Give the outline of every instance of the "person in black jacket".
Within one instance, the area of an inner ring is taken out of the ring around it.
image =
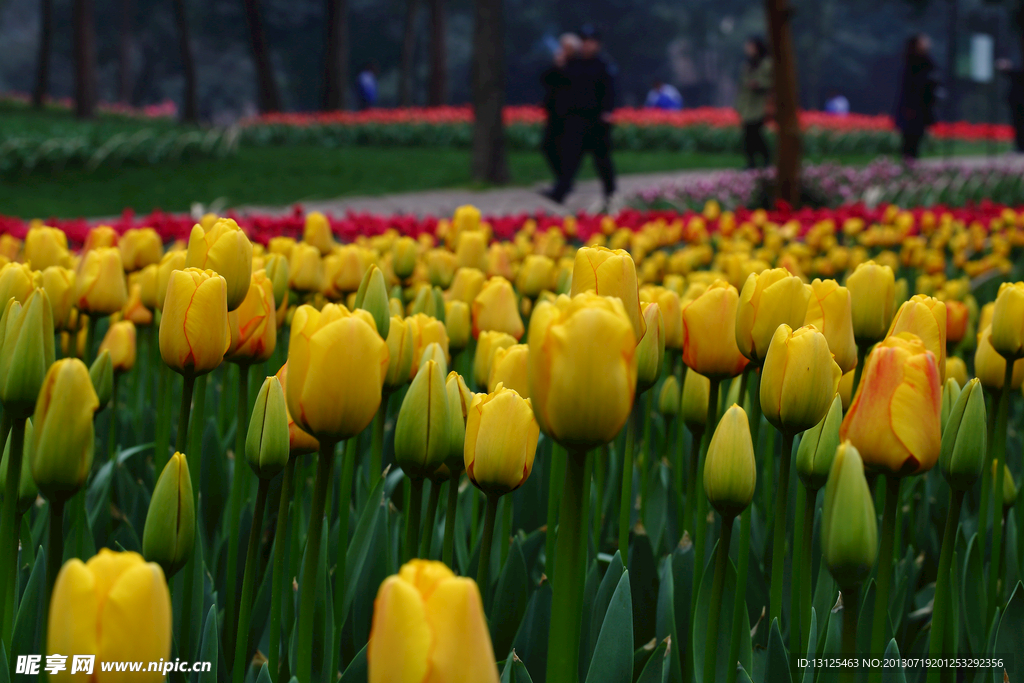
[[[1007,94],[1007,102],[1009,106],[1015,135],[1014,147],[1017,153],[1024,152],[1024,69],[1015,69],[1012,62],[1006,59],[1000,59],[996,65],[1000,72],[1008,79],[1009,83]]]
[[[591,153],[601,182],[606,205],[616,189],[614,168],[611,157],[611,116],[614,106],[614,85],[611,69],[600,53],[601,46],[597,32],[589,25],[579,33],[582,40],[579,56],[567,62],[565,72],[568,82],[567,109],[559,152],[560,162],[559,176],[555,187],[543,194],[561,204],[571,190],[584,153]]]
[[[902,152],[905,159],[914,159],[918,157],[920,144],[927,130],[935,121],[935,93],[936,87],[935,64],[930,54],[930,40],[926,34],[917,34],[907,40],[905,55],[905,63],[895,117],[896,126],[901,130],[903,137],[903,145]]]
[[[543,106],[546,113],[546,122],[542,142],[542,152],[555,177],[559,177],[561,166],[559,148],[564,128],[564,121],[568,107],[569,80],[565,70],[569,60],[573,59],[579,50],[581,41],[578,36],[572,33],[566,33],[560,37],[559,46],[553,56],[553,64],[542,73],[541,80],[544,90]]]

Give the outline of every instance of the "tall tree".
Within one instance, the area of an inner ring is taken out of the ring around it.
[[[791,22],[793,11],[788,0],[765,0],[773,63],[776,118],[778,129],[777,178],[777,197],[796,207],[800,198],[800,168],[801,144],[798,114],[798,88]]]
[[[96,94],[96,50],[94,12],[93,0],[74,0],[72,9],[74,68],[74,82],[76,105],[76,117],[81,118],[90,118],[95,114]]]
[[[32,103],[34,107],[41,108],[47,95],[49,83],[50,58],[53,28],[53,0],[41,0],[40,12],[41,12],[35,83],[32,96]]]
[[[267,41],[259,0],[244,0],[246,19],[249,31],[251,48],[253,55],[257,78],[258,94],[258,105],[260,112],[264,113],[277,111],[281,109],[279,92],[274,74],[269,47]]]
[[[125,103],[130,102],[132,85],[131,80],[132,25],[132,14],[133,4],[132,0],[121,0],[121,28],[119,50],[118,101]]]
[[[196,70],[191,44],[187,10],[184,0],[173,0],[175,18],[179,43],[179,52],[182,63],[184,82],[183,104],[181,118],[185,123],[198,123],[198,104]]]
[[[474,120],[472,154],[472,175],[475,180],[501,185],[509,180],[503,113],[506,95],[505,89],[506,83],[504,51],[504,31],[503,0],[475,0],[475,20],[473,41],[472,79]]]
[[[428,103],[432,106],[439,106],[445,104],[447,99],[447,54],[446,31],[446,12],[444,0],[430,0],[431,39],[430,46],[430,81],[428,95]]]
[[[337,110],[345,108],[349,66],[348,27],[348,11],[347,0],[327,0],[327,29],[322,106],[324,110]]]
[[[419,9],[419,0],[407,0],[407,12],[402,45],[399,79],[399,89],[400,103],[403,107],[412,105],[413,76]]]

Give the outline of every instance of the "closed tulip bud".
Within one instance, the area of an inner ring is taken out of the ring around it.
[[[3,329],[2,346],[0,352],[0,396],[4,409],[12,418],[27,417],[32,414],[49,368],[55,359],[53,321],[48,298],[43,289],[36,289],[28,298],[23,306],[14,300],[8,301],[0,325]]]
[[[412,374],[414,345],[413,330],[412,325],[400,316],[393,316],[390,321],[387,342],[389,353],[389,364],[384,384],[390,392],[405,385],[409,380]]]
[[[248,293],[252,275],[252,245],[242,229],[232,219],[220,219],[207,231],[200,225],[194,226],[190,235],[185,267],[203,270],[212,270],[224,278],[226,284],[227,306],[229,312],[237,309],[245,299]]]
[[[932,469],[939,457],[941,434],[941,384],[934,354],[927,350],[916,336],[906,333],[885,338],[867,358],[860,385],[841,427],[841,439],[849,440],[858,450],[867,468],[892,476],[907,476]]]
[[[273,289],[275,302],[275,308],[279,308],[286,303],[288,298],[289,264],[286,256],[275,253],[270,253],[265,257],[264,268],[267,278],[271,281]]]
[[[29,455],[32,438],[32,420],[27,419],[25,429],[24,442],[22,452],[22,465],[19,483],[17,508],[20,513],[24,514],[38,498],[38,490],[32,475]],[[11,437],[9,432],[3,453],[3,460],[0,464],[0,491],[5,491],[8,468],[11,458]]]
[[[966,364],[963,359],[957,356],[947,356],[946,363],[946,374],[947,380],[954,379],[960,387],[964,386],[968,382],[968,377]]]
[[[958,344],[966,335],[970,320],[970,312],[968,307],[965,303],[955,300],[948,300],[945,302],[946,310],[946,340],[948,344],[953,345]]]
[[[303,237],[303,241],[307,244],[317,248],[322,255],[325,255],[331,251],[334,243],[332,230],[328,220],[321,212],[312,212],[306,216]]]
[[[740,293],[736,311],[735,334],[737,348],[748,359],[756,363],[763,362],[776,329],[781,325],[785,324],[794,329],[802,325],[808,310],[808,303],[811,297],[810,291],[798,277],[792,275],[784,267],[749,274]]]
[[[413,302],[410,309],[410,314],[423,314],[436,319],[440,319],[444,316],[439,314],[438,305],[431,288],[426,285],[422,285],[416,292]]]
[[[857,363],[857,349],[853,331],[851,297],[848,289],[839,285],[836,281],[815,279],[811,285],[811,295],[803,325],[814,325],[825,337],[836,362],[844,374],[853,370]]]
[[[99,352],[89,369],[90,379],[98,399],[98,410],[104,409],[112,399],[114,378],[114,370],[110,350],[104,349]]]
[[[152,227],[127,229],[121,236],[118,242],[118,247],[121,251],[122,261],[126,272],[136,271],[159,262],[163,254],[163,243],[158,233]]]
[[[138,326],[145,326],[150,325],[153,321],[153,313],[142,304],[141,297],[141,289],[140,284],[136,283],[129,286],[129,296],[121,313],[122,319],[129,321]]]
[[[523,336],[525,329],[519,312],[515,293],[510,283],[504,277],[496,276],[491,278],[473,301],[471,308],[474,337],[478,338],[483,331],[498,331],[507,333],[517,340]]]
[[[516,340],[512,336],[500,331],[486,331],[481,333],[477,343],[474,359],[474,381],[477,387],[486,387],[490,375],[490,371],[494,354],[500,348],[507,348],[516,344]]]
[[[979,380],[975,378],[969,381],[962,391],[955,397],[955,401],[949,410],[941,438],[940,469],[952,489],[963,491],[971,489],[981,475],[987,458],[987,442],[986,411],[983,391]],[[947,395],[945,391],[943,395],[944,400]]]
[[[991,346],[1003,357],[1009,359],[1016,359],[1024,357],[1024,282],[1004,282],[999,289],[992,316]]]
[[[0,269],[0,300],[4,305],[11,297],[23,304],[36,288],[35,276],[29,265],[18,263],[6,263]]]
[[[637,378],[636,339],[633,326],[620,299],[585,293],[572,298],[560,297],[556,304],[540,303],[532,314],[529,338],[529,392],[540,429],[567,448],[588,449],[608,443],[622,428],[633,404]]]
[[[447,293],[448,300],[458,300],[466,303],[471,304],[482,290],[487,279],[481,270],[473,268],[460,268],[455,272],[455,276]]]
[[[444,368],[433,360],[427,360],[410,385],[401,406],[395,426],[395,459],[406,475],[414,479],[429,478],[443,464],[448,455],[450,430]]]
[[[669,417],[673,417],[679,414],[680,409],[681,389],[674,375],[669,375],[663,382],[658,401],[658,411],[663,415]]]
[[[260,479],[271,479],[284,469],[290,458],[289,421],[283,388],[278,378],[273,376],[266,378],[257,395],[249,425],[245,446],[246,460]]]
[[[984,327],[978,337],[978,341],[974,359],[974,372],[986,389],[995,390],[1001,390],[1005,384],[1006,359],[995,350],[990,342],[992,326]],[[1024,359],[1014,361],[1011,380],[1011,389],[1015,390],[1019,389],[1024,381]]]
[[[295,422],[287,408],[287,400],[286,400],[285,411],[287,419],[289,442],[289,451],[292,456],[318,452],[320,443],[313,437],[299,427]],[[287,394],[287,372],[288,364],[286,361],[275,375],[280,383],[285,397]]]
[[[458,300],[446,302],[445,309],[445,318],[450,348],[459,351],[465,348],[469,343],[471,325],[470,318],[470,308],[466,303]]]
[[[110,226],[106,225],[100,225],[94,227],[89,230],[84,241],[83,248],[83,252],[87,252],[97,248],[112,248],[116,247],[119,237],[118,233]]]
[[[642,306],[646,330],[644,335],[637,345],[636,351],[638,374],[637,393],[643,393],[653,386],[660,377],[665,352],[664,321],[658,303],[646,303]]]
[[[673,289],[661,288],[653,294],[652,300],[660,306],[663,318],[665,333],[665,347],[673,349],[682,350],[682,324],[681,301],[677,293]]]
[[[389,366],[388,346],[372,326],[357,316],[341,316],[328,311],[326,306],[323,313],[308,305],[298,307],[292,322],[289,349],[289,373],[286,396],[289,411],[299,426],[321,441],[337,442],[359,434],[369,425],[380,405],[384,380]]]
[[[93,387],[88,368],[78,359],[63,359],[52,364],[46,375],[33,416],[33,437],[31,441],[30,459],[33,478],[42,494],[49,500],[66,500],[76,493],[84,484],[92,466],[94,442],[93,416],[99,406],[99,400]]]
[[[448,470],[450,476],[460,474],[464,469],[464,451],[466,420],[474,395],[468,388],[463,378],[457,373],[452,370],[447,377],[445,386],[447,399],[449,425],[448,434],[448,454],[445,459],[444,465]]]
[[[429,280],[431,285],[446,289],[451,285],[458,264],[456,255],[446,249],[431,249],[426,256],[426,262]]]
[[[471,230],[459,233],[455,254],[459,268],[473,268],[484,272],[488,270],[487,246],[487,236],[479,230]]]
[[[836,394],[825,417],[816,425],[804,433],[801,439],[796,458],[796,471],[804,485],[810,491],[816,491],[825,485],[833,459],[840,442],[839,433],[843,416],[842,399]]]
[[[690,432],[703,432],[706,426],[710,388],[710,380],[690,368],[686,373],[681,394],[680,415]]]
[[[837,392],[842,372],[833,359],[824,335],[811,325],[794,330],[783,323],[775,332],[764,363],[760,387],[760,400],[763,413],[770,423],[782,431],[794,434],[811,428],[824,418]]]
[[[369,312],[374,319],[377,331],[384,340],[388,338],[391,316],[388,293],[383,274],[376,265],[370,265],[363,276],[356,295],[355,307]]]
[[[171,275],[175,270],[180,270],[185,268],[185,264],[187,252],[184,250],[173,250],[166,253],[158,265],[157,270],[156,295],[157,309],[162,310],[165,302]]]
[[[120,251],[115,248],[99,247],[86,252],[79,264],[75,279],[76,293],[76,305],[82,312],[102,316],[120,312],[127,300],[127,289],[124,269],[122,264]]]
[[[645,322],[641,313],[638,292],[638,284],[634,260],[625,250],[612,250],[602,247],[583,247],[576,252],[571,289],[571,296],[591,290],[600,296],[619,297],[634,329],[635,338],[641,341],[645,332]]]
[[[396,240],[392,246],[392,266],[395,276],[402,280],[408,279],[413,273],[416,266],[418,254],[418,244],[413,238],[405,236]]]
[[[995,302],[990,302],[981,307],[978,318],[977,330],[981,331],[992,324],[995,306]]]
[[[532,471],[539,435],[539,428],[530,400],[523,398],[513,390],[505,388],[499,383],[491,393],[478,395],[474,398],[467,415],[464,455],[466,472],[471,482],[488,495],[504,495],[517,489],[526,481]]]
[[[176,452],[165,466],[154,487],[143,531],[143,554],[146,560],[159,564],[168,577],[172,577],[188,562],[192,555],[195,535],[195,513],[193,491],[187,459],[183,454]]]
[[[445,353],[446,361],[450,360],[448,336],[444,323],[430,316],[421,313],[410,316],[406,320],[411,329],[413,338],[413,356],[411,374],[415,375],[418,371],[419,361],[423,354],[424,349],[432,343],[437,343]]]
[[[736,325],[739,297],[736,289],[723,280],[717,280],[699,296],[684,305],[682,311],[683,341],[683,362],[691,369],[708,378],[727,379],[740,374],[748,361],[740,352],[736,342]]]
[[[240,306],[235,310],[228,313],[228,318],[231,340],[224,358],[228,361],[246,365],[265,361],[270,358],[276,348],[277,332],[276,312],[274,304],[273,285],[262,269],[253,273],[248,294]]]
[[[297,243],[292,251],[289,263],[289,287],[300,292],[317,292],[321,289],[324,278],[324,268],[319,251],[313,246],[303,243]]]
[[[444,351],[438,343],[432,342],[425,347],[422,352],[418,363],[419,367],[423,367],[427,361],[435,361],[443,374],[447,374],[447,360]]]
[[[862,345],[877,342],[885,336],[891,322],[895,308],[895,280],[893,272],[889,266],[877,264],[873,261],[868,261],[859,265],[848,277],[846,283],[851,299],[853,327],[855,339]]]
[[[831,574],[842,589],[852,589],[868,577],[877,557],[878,533],[873,498],[864,474],[864,465],[856,448],[847,441],[839,446],[833,460],[825,488],[825,494],[821,524],[821,543],[823,559]]]
[[[516,278],[516,287],[523,296],[534,298],[544,290],[552,288],[555,264],[553,260],[543,255],[531,254],[524,259]]]
[[[479,589],[472,579],[456,577],[444,563],[425,560],[412,560],[381,584],[374,603],[374,611],[366,654],[369,683],[416,683],[470,681],[477,683],[498,683],[499,677]]]
[[[743,409],[734,404],[723,415],[711,439],[706,456],[703,478],[704,490],[712,506],[727,520],[741,513],[750,503],[754,494],[756,482],[756,465],[747,416]]]
[[[932,297],[918,294],[902,305],[894,317],[888,334],[892,335],[904,332],[908,332],[917,336],[928,350],[935,355],[940,374],[940,378],[943,382],[945,378],[946,339],[946,304]]]
[[[851,371],[844,374],[840,381],[838,393],[842,401],[843,409],[844,413],[848,410],[853,398],[854,388],[853,384],[855,371]]]
[[[1012,508],[1016,500],[1018,493],[1018,489],[1014,482],[1013,476],[1008,466],[1004,464],[1003,488],[1002,497],[1002,506],[1004,515]],[[997,461],[992,461],[992,481],[996,481],[997,465]]]
[[[488,392],[494,392],[498,384],[502,384],[506,389],[514,391],[523,398],[529,398],[528,366],[529,348],[524,344],[517,344],[506,348],[498,348],[493,352],[487,387]]]
[[[947,420],[951,411],[961,392],[961,387],[959,383],[952,378],[947,378],[942,390],[941,405],[941,428],[943,435],[945,432]]]
[[[231,344],[231,332],[228,320],[227,287],[224,278],[210,270],[203,271],[196,268],[172,271],[169,283],[159,330],[159,348],[164,362],[173,370],[183,375],[199,375],[207,373],[219,366]]]
[[[64,232],[57,228],[46,226],[37,226],[29,229],[25,237],[24,248],[24,259],[33,269],[41,271],[53,266],[67,267],[70,261],[67,238]]]
[[[110,325],[99,347],[99,352],[109,351],[113,370],[116,374],[130,371],[134,366],[136,359],[136,329],[133,322],[126,320],[121,320]]]
[[[42,285],[49,299],[53,319],[54,329],[58,331],[64,331],[68,329],[75,300],[75,274],[72,270],[58,266],[50,266],[42,272]],[[6,301],[1,294],[0,300]],[[0,271],[0,278],[2,278],[2,271]]]
[[[124,675],[103,672],[102,663],[128,660],[147,661],[171,660],[172,624],[171,600],[164,572],[158,564],[145,562],[142,556],[134,552],[116,552],[104,548],[86,563],[76,558],[68,560],[58,573],[50,601],[46,653],[62,655],[69,653],[96,655],[94,680],[108,682],[130,680],[134,683],[159,683],[165,680],[166,674],[143,667],[141,672]],[[74,681],[70,667],[50,678],[63,683]]]

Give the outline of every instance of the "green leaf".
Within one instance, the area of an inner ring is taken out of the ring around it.
[[[819,565],[819,570],[813,596],[813,609],[820,615],[825,615],[818,623],[819,629],[817,636],[820,643],[824,642],[829,619],[828,616],[837,600],[838,590],[837,586],[826,566],[823,557]]]
[[[659,586],[658,605],[656,617],[656,636],[660,642],[669,639],[670,644],[675,642],[676,648],[669,646],[670,666],[670,680],[674,683],[682,683],[682,667],[679,644],[683,642],[679,637],[675,619],[674,579],[673,575],[672,556],[666,556],[661,562],[659,570]]]
[[[368,504],[364,506],[348,548],[346,556],[345,587],[345,593],[341,615],[335,615],[337,624],[344,624],[355,594],[356,584],[354,578],[359,577],[366,560],[374,530],[375,525],[382,522],[379,512],[383,508],[386,515],[387,500],[383,496],[385,477],[379,477],[369,495]]]
[[[259,674],[256,680],[256,683],[273,683],[269,672],[268,663],[265,662],[260,670]]]
[[[13,653],[43,653],[46,649],[44,644],[45,634],[38,633],[43,620],[44,587],[46,570],[45,553],[40,550],[37,554],[31,573],[20,602],[14,625],[13,636],[11,648]]]
[[[588,631],[589,639],[582,645],[584,670],[589,670],[590,664],[611,598],[625,570],[619,551],[616,551],[602,579],[591,605],[590,622]]]
[[[643,534],[634,534],[626,564],[629,571],[633,610],[634,636],[632,647],[636,647],[655,638],[655,624],[650,615],[656,614],[658,595],[657,590],[658,573],[655,559],[649,537]]]
[[[509,652],[520,623],[525,612],[529,588],[527,570],[522,552],[520,539],[516,538],[513,542],[505,565],[500,575],[491,608],[490,631],[492,643],[496,656],[502,656]]]
[[[633,622],[632,601],[628,571],[623,572],[610,601],[598,638],[595,650],[600,655],[592,660],[586,679],[586,683],[616,683],[631,680],[633,667]]]
[[[710,610],[710,601],[714,570],[704,572],[698,594],[691,637],[694,671],[703,672],[704,653],[706,652],[707,621]],[[716,657],[715,680],[725,680],[729,664],[727,655],[731,644],[731,629],[719,628],[716,640],[718,653],[724,653]],[[731,560],[726,564],[726,575],[723,588],[721,611],[721,615],[732,615],[735,598],[736,586],[736,572]],[[744,621],[741,628],[741,643],[739,655],[739,661],[747,671],[752,671],[752,647],[749,620],[746,610],[742,610]],[[714,557],[717,548],[717,542],[710,556]]]
[[[339,683],[366,683],[368,677],[367,658],[367,645],[361,649],[349,664],[342,675]]]
[[[551,614],[552,593],[550,583],[544,582],[533,594],[527,603],[526,612],[523,618],[513,643],[513,649],[529,668],[536,672],[546,672],[548,636],[548,630]]]
[[[983,541],[976,532],[968,542],[967,553],[961,585],[961,601],[969,644],[973,654],[980,655],[985,652],[987,626],[985,613],[988,602],[985,581],[983,549]]]
[[[0,683],[10,683],[10,669],[7,656],[6,655],[6,650],[2,643],[0,643]]]
[[[218,657],[220,648],[216,606],[212,605],[209,610],[203,635],[200,653],[200,661],[212,662],[211,670],[207,672],[200,672],[198,676],[198,683],[217,683],[217,675]]]
[[[507,659],[501,674],[500,683],[532,683],[532,679],[525,665],[513,650]]]
[[[906,683],[905,670],[901,667],[885,667],[882,673],[882,683]],[[891,639],[886,649],[884,659],[887,661],[893,660],[900,661],[900,651],[895,639]]]
[[[768,643],[767,660],[764,678],[764,683],[792,683],[788,654],[782,638],[777,619],[774,619],[771,625]]]
[[[1006,669],[1020,672],[1024,666],[1024,658],[1021,654],[1022,636],[1024,632],[1024,583],[1018,581],[1008,601],[1000,619],[994,647],[992,654],[1006,654],[1014,656],[1015,662],[1007,664]]]
[[[810,626],[808,640],[806,650],[808,659],[811,659],[816,651],[817,645],[817,617],[815,609],[812,606],[811,611]],[[814,679],[814,668],[809,666],[804,669],[802,683],[813,683]]]
[[[662,473],[665,467],[661,462],[650,470],[646,481],[644,494],[645,500],[643,521],[653,549],[656,555],[661,553],[662,537],[667,523],[667,476]]]
[[[670,650],[668,646],[669,640],[663,640],[659,644],[650,657],[637,679],[637,683],[667,683],[670,673]]]

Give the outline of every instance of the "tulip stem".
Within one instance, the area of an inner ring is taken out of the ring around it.
[[[775,491],[776,501],[773,536],[773,548],[771,578],[769,623],[777,619],[782,630],[782,606],[785,560],[788,500],[788,490],[794,435],[787,432],[782,432],[782,451],[779,466],[779,476]]]
[[[372,423],[370,460],[367,473],[368,481],[371,489],[382,471],[382,456],[385,424],[389,401],[390,393],[385,390],[382,396],[380,407],[375,415]]]
[[[268,660],[270,676],[276,681],[279,674],[280,656],[282,596],[285,578],[284,574],[285,546],[287,542],[289,519],[288,510],[295,467],[296,456],[292,456],[289,460],[283,473],[275,533],[271,582],[271,604]]]
[[[556,563],[558,569],[552,583],[552,607],[549,632],[547,670],[546,680],[561,683],[573,683],[577,681],[581,632],[584,572],[586,561],[586,554],[583,538],[584,525],[581,513],[585,506],[587,452],[583,451],[572,451],[567,454],[556,545]]]
[[[991,392],[991,399],[990,403],[991,409],[987,410],[987,441],[989,452],[986,456],[985,466],[982,468],[980,504],[978,515],[978,531],[980,538],[984,538],[988,532],[989,514],[992,502],[991,500],[993,471],[992,464],[996,456],[995,429],[999,403],[1001,402],[1002,388]]]
[[[442,560],[450,568],[454,569],[453,563],[455,527],[458,506],[459,480],[460,475],[456,474],[449,481],[445,526],[442,554]]]
[[[734,517],[722,518],[722,524],[713,578],[711,599],[706,631],[703,679],[704,683],[714,683],[718,643],[718,631],[727,566],[731,541]],[[741,554],[745,549],[741,547]]]
[[[989,569],[989,601],[987,619],[991,620],[997,606],[1002,604],[1003,557],[1002,552],[1004,514],[1003,513],[1003,490],[1005,471],[1005,460],[1007,433],[1008,407],[1012,384],[1012,378],[1014,362],[1011,358],[1004,363],[1006,367],[1003,388],[1000,394],[994,431],[994,453],[996,465],[992,493],[994,511],[992,530],[992,551]]]
[[[707,529],[707,497],[703,487],[703,475],[707,451],[718,422],[718,410],[721,380],[713,377],[710,381],[708,401],[708,411],[700,451],[696,475],[691,485],[694,491],[695,506],[694,523],[694,547],[695,553],[694,580],[691,596],[697,596],[703,578],[705,559],[705,540]],[[695,612],[697,599],[691,599],[691,624]],[[694,672],[695,679],[698,672]]]
[[[49,614],[49,605],[58,572],[63,563],[64,543],[63,521],[65,501],[54,499],[49,501],[49,534],[47,551],[46,580],[46,590],[43,608],[44,627],[41,632],[46,634],[45,624]]]
[[[549,477],[545,545],[545,573],[549,581],[553,580],[556,542],[556,530],[559,504],[565,467],[565,452],[559,444],[552,442],[550,454]]]
[[[750,550],[751,518],[751,506],[747,505],[741,516],[740,536],[739,540],[736,590],[733,607],[731,634],[727,672],[727,683],[735,683],[737,668],[734,663],[738,662],[741,633],[745,628],[746,622],[744,612],[746,608],[746,592]]]
[[[320,569],[320,548],[327,489],[331,486],[334,449],[334,443],[321,438],[317,466],[303,568],[299,609],[299,619],[297,639],[297,651],[296,674],[299,681],[312,681],[312,639],[317,577]]]
[[[423,531],[420,539],[419,558],[430,559],[430,553],[433,540],[436,517],[436,513],[440,497],[441,481],[431,481],[425,520],[423,526]]]
[[[258,556],[265,507],[269,486],[269,480],[260,478],[248,544],[242,589],[239,604],[239,610],[233,662],[233,682],[243,683],[246,671],[249,629],[255,580],[258,572]]]
[[[346,587],[347,556],[349,539],[349,521],[358,436],[348,438],[343,454],[342,473],[338,505],[338,534],[336,552],[334,599],[334,619],[336,640],[333,654],[335,669],[340,665],[342,634],[342,616]]]
[[[791,663],[795,662],[802,650],[802,636],[801,629],[806,626],[801,618],[800,602],[802,593],[801,584],[805,578],[801,574],[803,567],[803,541],[806,524],[805,514],[807,493],[802,483],[798,481],[796,491],[796,499],[794,507],[794,522],[790,576],[791,589],[790,594],[790,608],[789,651],[791,655]],[[797,670],[794,664],[793,679],[797,678]]]
[[[422,495],[426,480],[418,480],[410,479],[410,493],[406,513],[406,522],[403,558],[403,564],[415,558],[417,554],[422,506]]]
[[[858,623],[859,587],[855,587],[842,589],[843,609],[842,657],[847,660],[855,660]],[[840,683],[853,683],[857,679],[855,667],[850,666],[840,668]],[[882,667],[876,667],[878,671],[882,671]]]
[[[801,639],[800,643],[801,651],[809,642],[812,602],[812,561],[813,535],[818,489],[806,489],[805,504],[803,511],[803,531],[800,573],[797,584],[799,588],[800,599],[799,604],[799,616],[801,627]]]
[[[494,528],[496,521],[497,509],[501,496],[487,494],[484,523],[478,559],[477,584],[483,598],[485,610],[490,608],[490,576],[491,554]]]
[[[176,437],[176,451],[185,454],[188,449],[188,438],[191,406],[196,378],[192,373],[183,375],[184,383],[179,412],[178,431]]]
[[[239,377],[238,382],[237,411],[234,456],[234,465],[229,500],[228,539],[226,565],[225,616],[225,625],[234,624],[238,608],[236,604],[237,568],[240,538],[240,523],[245,493],[244,478],[247,473],[245,464],[245,441],[247,436],[248,408],[248,365],[238,364]],[[227,657],[232,657],[236,650],[232,635],[232,630],[229,625],[225,630],[225,652]],[[257,524],[254,516],[252,524]]]
[[[691,533],[691,542],[695,540],[695,531],[697,484],[697,478],[701,444],[703,440],[703,430],[698,429],[691,432],[691,438],[689,455],[686,499],[684,508],[686,517],[683,528]]]
[[[888,607],[892,568],[896,511],[899,501],[900,478],[890,475],[881,475],[885,482],[885,500],[883,512],[882,532],[879,549],[876,582],[876,592],[870,648],[871,653],[882,653],[884,649],[886,626],[888,622]],[[882,668],[869,670],[868,682],[875,683],[881,682]]]
[[[951,490],[951,499],[942,542],[934,595],[932,620],[930,632],[929,656],[933,658],[939,657],[942,652],[945,639],[945,630],[951,603],[949,586],[952,554],[965,491]],[[933,667],[928,670],[927,679],[928,683],[938,683],[941,677],[941,668]],[[953,656],[953,652],[946,655]]]
[[[636,440],[640,416],[640,397],[638,396],[633,405],[627,422],[625,447],[623,451],[622,483],[619,514],[618,537],[618,547],[621,558],[628,558],[628,544],[631,518],[633,509],[632,486]]]
[[[158,383],[157,407],[158,421],[155,437],[155,454],[154,463],[156,472],[161,472],[169,459],[172,392],[170,378],[171,370],[161,362],[157,365]]]
[[[14,457],[23,453],[26,422],[26,417],[14,417],[11,432],[9,453],[11,457],[7,467],[2,512],[0,519],[0,549],[8,549],[0,552],[0,618],[2,622],[3,647],[10,653],[13,634],[14,608],[17,576],[18,550],[18,530],[14,527],[17,516],[17,506],[23,457]]]

